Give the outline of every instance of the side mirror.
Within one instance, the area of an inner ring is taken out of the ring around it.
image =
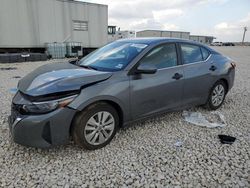
[[[135,72],[135,73],[140,74],[153,74],[157,72],[157,68],[153,65],[149,64],[140,64],[137,68]]]

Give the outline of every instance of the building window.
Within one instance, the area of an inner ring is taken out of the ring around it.
[[[86,21],[73,20],[73,29],[77,31],[88,31],[88,22]]]
[[[116,32],[116,26],[108,26],[108,34],[111,35],[115,34]]]

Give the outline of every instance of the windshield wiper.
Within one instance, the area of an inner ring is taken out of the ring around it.
[[[79,66],[87,69],[98,70],[98,69],[88,65],[79,65]]]

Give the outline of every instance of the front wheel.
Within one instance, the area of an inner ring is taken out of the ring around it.
[[[119,117],[116,110],[110,105],[106,103],[100,102],[101,103],[97,103],[90,106],[86,109],[78,114],[73,123],[72,135],[74,142],[80,146],[81,146],[86,149],[92,150],[101,148],[107,145],[112,139],[116,133],[118,127],[119,121]]]
[[[215,110],[219,108],[223,103],[227,92],[227,88],[225,83],[223,81],[219,81],[215,83],[211,91],[207,102],[206,107],[211,110]]]

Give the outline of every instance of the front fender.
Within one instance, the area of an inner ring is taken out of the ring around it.
[[[115,103],[118,107],[119,105],[122,114],[123,120],[123,122],[126,122],[130,120],[130,115],[128,113],[129,111],[126,106],[123,102],[116,98],[112,96],[104,95],[105,96],[100,96],[94,97],[88,100],[83,103],[79,103],[76,101],[75,101],[69,105],[69,107],[78,111],[82,111],[87,107],[92,104],[96,103],[97,102],[103,101]]]
[[[105,101],[114,103],[119,106],[123,114],[123,121],[125,122],[130,120],[131,118],[129,107],[129,82],[127,81],[116,82],[110,83],[108,81],[104,82],[83,89],[78,97],[67,106],[71,108],[80,111],[84,110],[85,108],[91,104],[95,103],[99,101]]]
[[[125,105],[118,99],[112,96],[104,95],[102,96],[100,96],[94,97],[88,100],[83,103],[78,105],[75,103],[70,104],[69,107],[70,107],[79,111],[81,111],[91,104],[95,103],[99,101],[110,101],[115,103],[120,106],[123,112],[125,109]]]

